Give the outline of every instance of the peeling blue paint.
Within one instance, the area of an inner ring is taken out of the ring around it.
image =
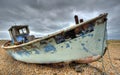
[[[98,39],[99,43],[101,40],[102,39]]]
[[[91,37],[93,37],[93,34],[91,34]]]
[[[35,52],[35,54],[40,54],[40,51],[38,50],[34,50]]]
[[[93,37],[93,34],[88,34],[89,37]]]
[[[23,56],[21,55],[25,52],[22,50],[18,51],[16,53],[21,56]]]
[[[88,49],[85,47],[82,48],[87,52],[88,52]]]
[[[87,36],[91,36],[89,33]]]
[[[69,39],[69,43],[73,43],[70,41]]]
[[[92,52],[84,46],[83,45],[83,50],[85,50],[85,51],[90,53],[95,56],[98,55]]]
[[[69,48],[70,47],[69,43],[66,43],[66,48]]]
[[[60,47],[63,48],[63,46]]]
[[[28,56],[32,53],[30,51],[22,50],[18,51],[16,53],[21,56],[24,55]]]
[[[82,39],[83,38],[87,37],[85,35],[81,35]]]
[[[27,56],[28,56],[32,53],[30,51],[26,51],[23,53]]]
[[[82,43],[80,44],[83,46],[86,44]]]
[[[57,49],[52,45],[50,44],[47,44],[44,48],[45,52],[54,51]]]

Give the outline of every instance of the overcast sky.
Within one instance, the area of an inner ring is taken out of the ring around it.
[[[10,39],[10,37],[8,31],[8,30],[11,26],[17,24],[15,25],[25,24],[29,25],[30,31],[31,31],[31,35],[42,36],[50,33],[61,29],[71,25],[74,25],[74,16],[76,13],[79,17],[80,18],[84,18],[82,19],[87,20],[97,16],[102,13],[108,13],[108,23],[107,27],[108,31],[108,38],[111,39],[120,39],[120,4],[120,0],[0,0],[0,39]]]

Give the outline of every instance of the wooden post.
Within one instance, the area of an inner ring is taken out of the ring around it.
[[[80,23],[84,22],[83,21],[83,19],[80,19]]]
[[[76,15],[74,16],[75,22],[75,24],[79,24],[78,16]]]

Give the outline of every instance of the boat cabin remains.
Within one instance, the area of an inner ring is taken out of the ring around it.
[[[81,36],[89,32],[92,32],[94,30],[94,26],[95,24],[94,23],[96,22],[91,22],[89,23],[77,26],[76,28],[70,29],[66,31],[63,30],[63,31],[59,33],[54,35],[53,33],[52,39],[53,37],[56,43],[57,44],[61,43],[69,39],[73,39],[77,37]],[[29,35],[30,31],[29,30],[28,25],[22,25],[16,26],[17,25],[13,26],[9,29],[9,32],[12,40],[12,44],[17,44],[26,43],[35,39],[34,35]],[[83,23],[83,19],[81,19],[79,20],[77,15],[74,16],[75,22],[75,24],[78,25],[78,24]],[[49,37],[43,40],[45,40],[50,38],[52,37],[47,36]]]

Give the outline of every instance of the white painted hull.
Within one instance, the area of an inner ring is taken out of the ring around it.
[[[48,40],[52,42],[50,42],[47,44],[40,44],[40,41],[38,41],[34,43],[29,46],[29,45],[18,48],[15,48],[7,49],[8,54],[14,58],[14,59],[25,62],[30,63],[51,63],[66,62],[78,60],[82,63],[89,63],[95,61],[100,58],[104,54],[106,46],[106,22],[104,22],[102,23],[98,25],[97,26],[97,22],[94,28],[94,31],[91,32],[78,37],[67,41],[59,44],[56,44],[54,39],[52,38]]]
[[[102,41],[106,41],[106,39],[100,36],[104,36],[105,27],[104,26],[106,25],[98,25],[100,26],[96,26],[95,31],[85,35],[83,37],[79,37],[63,43],[59,44],[55,44],[54,46],[56,49],[57,50],[53,50],[46,52],[48,51],[45,51],[43,47],[38,47],[41,49],[39,50],[40,49],[27,50],[29,52],[24,51],[26,50],[19,52],[21,51],[14,52],[13,50],[8,51],[10,55],[11,55],[17,60],[24,61],[22,62],[35,63],[55,63],[59,62],[77,60],[85,58],[92,56],[98,56],[98,55],[102,56],[104,52],[105,48],[105,43]]]

